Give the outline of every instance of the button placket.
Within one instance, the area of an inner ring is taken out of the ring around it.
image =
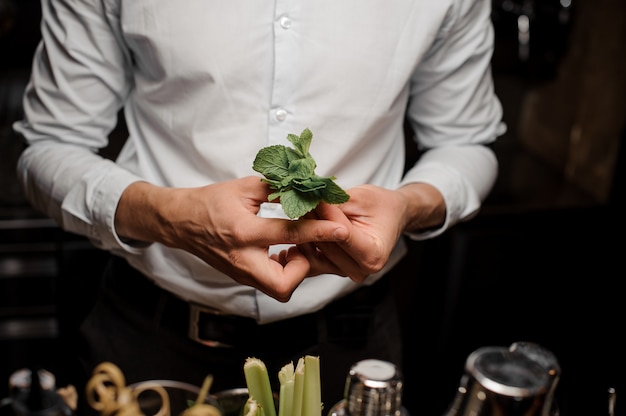
[[[289,124],[287,121],[292,115],[291,110],[288,105],[291,101],[291,95],[293,91],[291,89],[293,73],[290,69],[290,64],[294,55],[293,49],[295,45],[292,38],[294,34],[295,21],[291,13],[294,4],[287,0],[276,0],[274,20],[274,68],[271,103],[269,118],[269,142],[274,142],[283,143],[287,135],[286,130]]]

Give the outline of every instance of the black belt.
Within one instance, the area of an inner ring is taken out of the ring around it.
[[[346,296],[331,303],[319,312],[309,314],[261,325],[251,318],[227,314],[186,301],[152,283],[149,279],[132,267],[123,259],[113,256],[105,273],[104,284],[109,293],[126,303],[128,307],[151,319],[158,324],[210,347],[240,347],[250,345],[250,341],[254,340],[255,348],[259,349],[265,344],[272,349],[276,348],[275,340],[287,337],[305,347],[318,343],[321,329],[325,333],[324,337],[328,342],[355,345],[362,345],[367,339],[375,308],[390,292],[389,279],[383,278],[371,286],[365,286]]]

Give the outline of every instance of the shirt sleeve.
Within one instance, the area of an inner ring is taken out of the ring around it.
[[[424,154],[406,174],[401,185],[417,182],[425,182],[434,186],[443,194],[447,211],[445,223],[441,228],[422,233],[407,234],[414,239],[423,239],[437,236],[455,224],[473,217],[492,188],[498,173],[498,163],[494,153],[487,145],[495,141],[498,136],[504,133],[506,128],[502,121],[502,107],[494,91],[491,66],[494,38],[493,26],[490,17],[491,5],[489,0],[459,0],[451,7],[445,21],[428,54],[412,76],[410,101],[407,116],[415,134],[416,144]]]
[[[89,237],[98,247],[109,250],[136,250],[120,241],[114,230],[114,214],[120,197],[126,186],[141,179],[112,162],[98,155],[98,150],[108,145],[108,135],[116,125],[117,115],[130,88],[131,78],[127,69],[129,61],[115,22],[109,20],[114,14],[103,9],[104,2],[79,2],[42,0],[42,39],[35,53],[30,81],[26,88],[23,104],[24,119],[14,124],[14,129],[24,137],[27,147],[18,160],[17,172],[26,196],[33,206],[55,220],[64,230]]]

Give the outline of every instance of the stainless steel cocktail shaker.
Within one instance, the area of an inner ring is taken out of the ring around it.
[[[386,361],[374,359],[367,359],[355,363],[350,369],[346,379],[344,399],[333,406],[327,416],[408,416],[408,412],[402,407],[403,377],[395,365]]]
[[[479,348],[468,356],[458,390],[454,400],[445,416],[492,416],[496,415],[511,416],[558,416],[558,407],[554,400],[554,392],[559,379],[561,370],[556,358],[551,352],[534,343],[517,342],[508,347],[487,347]]]

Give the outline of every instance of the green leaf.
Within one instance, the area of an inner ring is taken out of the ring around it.
[[[292,148],[286,147],[287,156],[290,163],[293,161],[302,159],[308,157],[305,155],[301,155],[296,149]]]
[[[302,193],[292,189],[280,194],[280,200],[283,210],[288,217],[292,219],[298,218],[313,210],[318,205],[321,200],[322,199],[310,193]]]
[[[264,175],[266,178],[274,180],[280,180],[289,174],[289,158],[286,147],[282,145],[273,145],[261,149],[257,154],[253,163],[253,169],[258,172]]]
[[[313,136],[312,132],[307,128],[305,128],[300,136],[292,134],[288,134],[287,138],[294,146],[296,150],[300,155],[301,157],[305,157],[309,156],[309,151]]]
[[[292,182],[292,187],[300,192],[314,192],[321,189],[325,188],[327,186],[326,181],[320,180],[324,178],[315,179],[311,178],[307,178],[302,180],[294,179]],[[321,195],[317,194],[321,199]]]
[[[262,181],[268,183],[275,192],[268,195],[268,201],[273,201],[279,198],[285,214],[292,219],[299,218],[314,209],[322,200],[332,204],[340,204],[349,201],[349,195],[334,182],[335,177],[320,177],[315,174],[316,163],[309,151],[313,135],[307,127],[300,135],[288,134],[287,139],[293,144],[294,148],[281,145],[274,145],[263,148],[258,152],[253,163],[253,169],[263,175]]]
[[[328,203],[333,204],[341,204],[347,202],[349,199],[349,195],[338,185],[330,178],[322,178],[326,185],[324,189],[321,192],[323,200]]]
[[[290,178],[286,185],[284,182],[286,181],[284,179],[280,180],[278,180],[270,179],[266,178],[261,179],[265,182],[269,184],[272,189],[280,189],[287,185],[291,180]]]
[[[294,160],[290,162],[288,171],[290,175],[297,179],[305,179],[310,177],[315,174],[316,162],[312,158],[308,157],[303,159]]]
[[[280,192],[275,192],[268,195],[268,201],[271,202],[275,200],[280,197],[283,192],[286,192],[284,191],[278,191]]]

